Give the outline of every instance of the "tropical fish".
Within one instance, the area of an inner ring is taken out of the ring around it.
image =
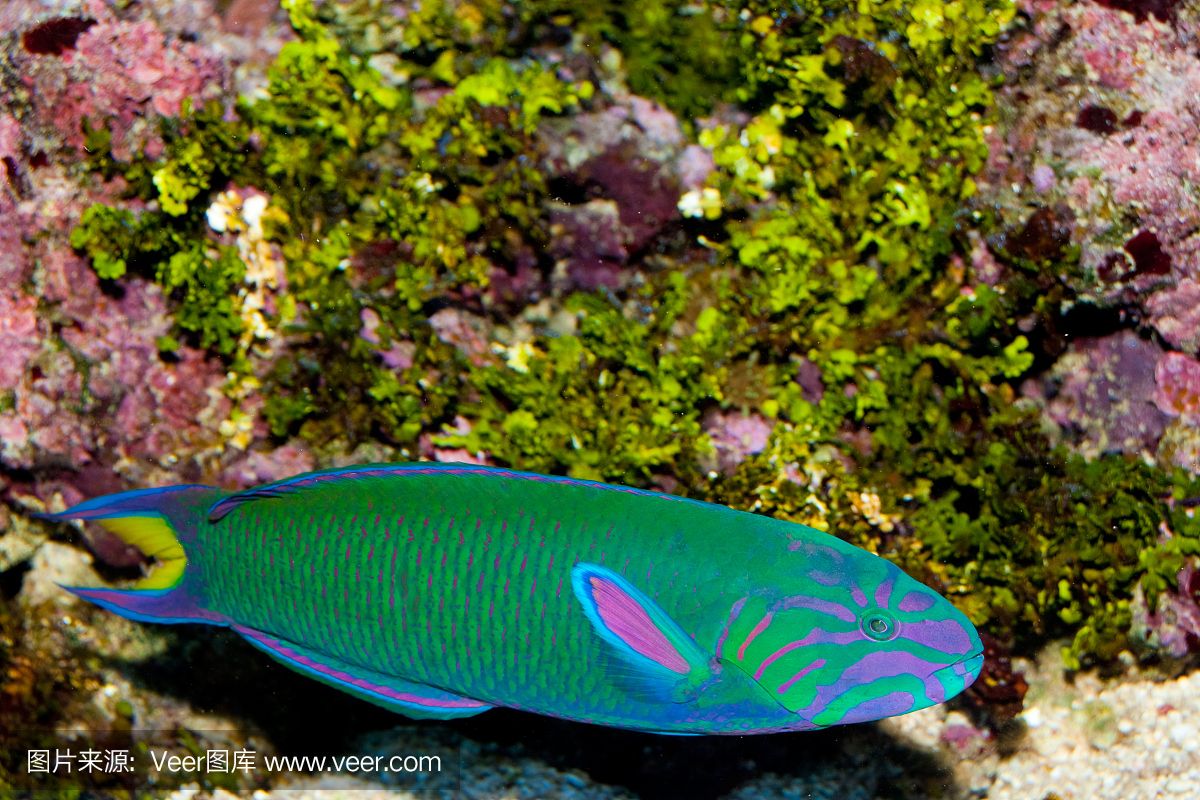
[[[471,465],[420,463],[360,466],[304,474],[236,493],[198,484],[132,491],[92,499],[49,518],[94,521],[154,559],[156,565],[140,584],[128,589],[64,587],[81,597],[135,621],[228,626],[275,659],[326,684],[413,718],[457,719],[501,706],[584,722],[669,734],[741,734],[814,729],[901,714],[942,702],[964,690],[980,673],[983,649],[975,628],[951,603],[881,558],[806,526],[661,493],[602,483]]]

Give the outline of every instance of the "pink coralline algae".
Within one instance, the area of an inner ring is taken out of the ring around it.
[[[229,488],[245,488],[263,483],[271,482],[312,470],[315,464],[312,454],[302,443],[289,443],[269,451],[252,451],[247,453],[221,472],[220,485]]]
[[[1155,401],[1159,409],[1173,417],[1180,417],[1189,422],[1200,424],[1200,361],[1181,353],[1168,353],[1159,362],[1155,371],[1156,384]]]
[[[493,359],[489,346],[489,327],[487,321],[481,317],[459,309],[446,308],[438,311],[429,317],[429,324],[439,339],[454,346],[476,366],[481,366]]]
[[[377,352],[382,363],[390,369],[399,371],[407,369],[413,366],[416,347],[412,341],[391,341],[388,347],[384,350],[378,330],[382,320],[376,311],[365,307],[360,313],[360,320],[362,324],[359,335],[363,339],[369,343],[378,346]]]
[[[88,16],[43,22],[26,30],[27,46],[15,54],[39,132],[32,143],[43,153],[64,145],[82,154],[86,141],[85,124],[106,125],[111,135],[112,156],[125,161],[143,149],[153,156],[162,148],[155,118],[178,116],[185,98],[197,105],[220,96],[227,76],[221,60],[198,44],[169,38],[153,21],[126,22],[117,20],[104,3],[87,3]]]
[[[36,300],[32,297],[23,295],[10,288],[2,288],[0,292],[0,392],[11,391],[17,387],[28,361],[38,349],[37,338]]]
[[[1200,182],[1200,62],[1194,56],[1197,17],[1144,3],[1023,3],[1031,21],[1026,31],[1015,33],[1001,50],[1001,65],[1009,77],[998,101],[1005,114],[989,138],[991,157],[980,183],[985,202],[1003,207],[1013,223],[1029,216],[1033,208],[1065,204],[1075,218],[1071,239],[1080,246],[1081,265],[1099,280],[1098,301],[1132,306],[1173,347],[1193,354],[1200,350],[1200,197],[1194,189]]]
[[[1150,297],[1147,306],[1155,326],[1167,341],[1189,352],[1200,352],[1200,273],[1196,276],[1183,279],[1171,291],[1160,291]]]
[[[711,439],[716,451],[718,470],[726,474],[731,474],[745,459],[766,449],[773,427],[770,421],[757,414],[745,414],[737,412],[710,412],[704,419],[703,426]]]
[[[213,480],[239,454],[221,430],[234,411],[226,391],[226,366],[186,342],[164,357],[157,341],[173,329],[163,291],[150,280],[130,275],[116,291],[105,291],[86,261],[69,246],[68,234],[91,203],[114,203],[127,189],[122,179],[104,180],[71,167],[85,154],[86,122],[111,134],[112,155],[122,159],[158,152],[161,118],[180,115],[185,99],[195,103],[225,96],[231,67],[214,46],[190,41],[186,33],[211,18],[211,3],[182,0],[161,17],[143,8],[120,8],[99,0],[8,0],[0,3],[0,29],[8,31],[5,75],[0,77],[0,337],[0,465],[12,481],[30,475],[21,492],[72,503],[98,493],[179,480]],[[263,435],[261,421],[255,420],[257,398],[236,409],[257,435]],[[100,485],[88,475],[110,475],[110,484]]]
[[[1108,337],[1078,339],[1059,361],[1043,383],[1024,386],[1026,394],[1047,396],[1047,415],[1066,431],[1078,437],[1080,447],[1085,453],[1096,454],[1109,451],[1154,453],[1158,440],[1167,424],[1168,417],[1156,402],[1156,365],[1164,355],[1159,347],[1128,330]]]
[[[1136,588],[1132,611],[1133,619],[1131,629],[1134,636],[1152,649],[1179,659],[1200,651],[1200,572],[1196,560],[1192,559],[1178,572],[1175,591],[1164,591],[1159,595],[1154,610],[1150,608],[1140,585]]]
[[[712,168],[711,156],[699,146],[687,146],[677,119],[667,109],[645,98],[627,95],[610,107],[545,126],[542,139],[546,154],[542,166],[561,198],[552,209],[553,234],[550,256],[565,266],[564,289],[620,288],[629,277],[624,267],[679,218],[677,204],[683,191],[701,185]]]
[[[1160,442],[1158,455],[1161,463],[1178,466],[1200,475],[1200,361],[1180,353],[1168,353],[1158,364],[1155,376],[1157,387],[1154,400],[1163,413],[1175,419],[1166,430]]]
[[[229,411],[228,401],[214,389],[224,382],[221,365],[193,348],[181,347],[173,363],[162,361],[154,340],[170,328],[164,299],[158,286],[136,279],[128,280],[119,299],[102,293],[94,273],[72,254],[43,262],[42,297],[55,308],[61,346],[47,343],[27,350],[23,365],[13,362],[15,409],[0,415],[0,424],[21,435],[5,439],[0,461],[11,467],[28,468],[58,464],[81,466],[98,461],[121,464],[134,471],[130,478],[145,478],[138,471],[157,463],[164,466],[219,444],[212,430]]]

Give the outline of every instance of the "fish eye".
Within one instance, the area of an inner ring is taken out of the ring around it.
[[[896,637],[899,632],[899,626],[897,620],[888,612],[876,609],[864,613],[860,618],[860,628],[867,637],[876,641],[887,641]]]

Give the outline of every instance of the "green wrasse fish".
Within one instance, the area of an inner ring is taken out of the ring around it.
[[[49,518],[92,520],[155,559],[156,567],[133,589],[65,587],[79,596],[136,621],[226,625],[278,661],[323,682],[413,718],[465,718],[499,705],[584,722],[669,734],[741,734],[814,729],[901,714],[942,702],[969,687],[981,670],[983,648],[975,628],[952,604],[887,561],[809,527],[653,491],[472,465],[422,463],[360,466],[305,474],[236,493],[195,485],[132,491],[90,500]]]

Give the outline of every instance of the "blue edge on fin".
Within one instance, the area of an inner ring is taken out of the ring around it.
[[[711,508],[721,508],[701,501],[655,491],[562,476],[555,476],[473,464],[421,462],[364,464],[305,473],[252,488],[219,500],[210,507],[208,517],[210,523],[218,522],[240,504],[257,499],[280,497],[310,486],[331,481],[393,476],[405,474],[424,475],[443,473],[449,475],[476,475],[578,486],[658,498],[667,501],[700,505]]]
[[[610,646],[613,657],[607,668],[614,680],[634,695],[653,702],[682,703],[691,699],[697,687],[711,675],[708,656],[657,604],[620,575],[601,565],[581,562],[572,569],[572,588],[596,634]],[[623,603],[610,607],[610,613],[621,614],[631,604],[641,610],[641,614],[624,615],[625,631],[614,630],[605,619],[592,586],[593,581],[603,585],[613,595],[623,597]],[[647,642],[657,642],[648,648]]]

